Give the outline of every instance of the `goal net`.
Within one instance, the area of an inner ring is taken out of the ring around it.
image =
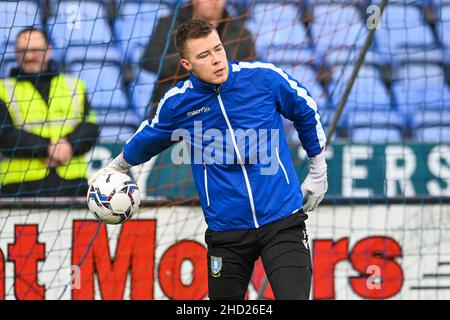
[[[450,1],[438,0],[412,1],[326,0],[228,0],[218,28],[230,60],[259,60],[276,64],[306,87],[316,101],[324,128],[333,132],[327,151],[329,190],[323,202],[306,222],[313,263],[312,299],[450,299],[450,293],[450,31]],[[168,149],[148,162],[132,168],[130,172],[140,189],[143,201],[139,214],[120,226],[99,224],[88,210],[85,198],[41,196],[20,191],[5,196],[1,191],[7,189],[4,176],[14,168],[0,165],[0,293],[0,299],[207,299],[207,252],[204,237],[206,227],[189,165],[176,165],[172,159],[172,149]],[[155,106],[167,88],[187,78],[174,51],[173,35],[181,22],[192,17],[193,3],[179,0],[110,0],[96,1],[74,0],[0,1],[0,77],[6,80],[25,76],[17,61],[16,36],[26,27],[42,28],[48,37],[52,52],[51,69],[42,72],[41,77],[58,71],[83,80],[86,88],[86,96],[100,130],[96,143],[83,154],[88,162],[87,176],[104,166],[117,155],[142,122],[152,116]],[[11,116],[13,101],[0,97],[0,162],[5,163],[13,159],[31,160],[35,145],[22,145],[21,132],[29,130],[23,125],[14,125]],[[308,173],[308,162],[292,122],[283,119],[293,161],[300,179]],[[274,299],[261,263],[258,259],[248,290],[247,299]],[[213,8],[221,1],[197,0],[198,5]],[[330,129],[340,104],[343,110]]]

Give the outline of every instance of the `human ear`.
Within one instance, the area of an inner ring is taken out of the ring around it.
[[[180,61],[181,65],[188,71],[190,71],[188,72],[192,71],[192,66],[188,60],[182,58]]]

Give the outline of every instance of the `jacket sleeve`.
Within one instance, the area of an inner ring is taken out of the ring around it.
[[[311,96],[307,89],[305,88],[281,69],[272,65],[270,76],[270,81],[272,85],[273,93],[277,108],[284,117],[292,121],[297,131],[303,147],[310,158],[314,157],[319,154],[326,144],[326,137],[323,129],[315,100]]]
[[[7,108],[5,102],[0,100],[0,151],[4,156],[11,157],[48,157],[48,147],[50,143],[50,139],[44,138],[40,136],[30,133],[15,126],[10,116]]]
[[[178,141],[171,141],[172,133],[176,127],[174,121],[172,112],[166,99],[162,99],[158,107],[154,119],[144,121],[140,126],[136,132],[126,143],[123,150],[123,157],[127,163],[134,166],[148,161],[152,157],[158,154]]]
[[[72,146],[73,151],[73,155],[81,155],[85,153],[91,149],[95,144],[97,140],[99,133],[99,126],[93,121],[94,117],[89,100],[85,97],[83,120],[74,130],[66,136],[67,139]]]

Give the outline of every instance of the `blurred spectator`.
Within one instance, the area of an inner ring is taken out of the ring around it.
[[[16,39],[16,58],[20,68],[12,70],[10,78],[0,80],[0,150],[3,157],[0,161],[0,196],[85,196],[87,189],[86,175],[87,165],[83,155],[95,144],[99,131],[85,94],[85,84],[78,78],[54,71],[51,66],[51,49],[45,32],[35,28],[26,28],[19,33]]]
[[[150,114],[153,118],[155,111],[155,105],[162,97],[167,89],[188,76],[186,72],[180,65],[178,56],[175,45],[175,37],[178,27],[183,23],[194,18],[205,20],[209,22],[216,27],[223,43],[229,60],[250,60],[254,58],[255,52],[255,47],[250,32],[244,25],[245,21],[245,17],[231,17],[226,10],[226,0],[192,0],[186,5],[181,7],[177,16],[170,16],[162,18],[158,21],[155,31],[146,48],[140,63],[142,68],[154,73],[159,74],[158,81],[153,92],[152,97],[153,108]],[[167,52],[163,59],[161,59],[167,42],[167,35],[171,31]],[[175,19],[172,31],[171,29],[173,18]]]

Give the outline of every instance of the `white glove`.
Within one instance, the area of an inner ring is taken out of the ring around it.
[[[322,200],[328,188],[327,173],[327,165],[325,159],[325,149],[323,149],[322,152],[313,158],[310,158],[310,169],[308,175],[301,186],[301,190],[303,195],[303,210],[306,212],[312,211],[316,209],[318,205]]]
[[[122,154],[121,154],[115,158],[108,166],[101,169],[97,171],[89,177],[88,184],[89,186],[93,184],[97,178],[101,176],[109,173],[113,173],[117,172],[122,173],[126,173],[131,166],[131,165],[127,163],[124,159]]]

